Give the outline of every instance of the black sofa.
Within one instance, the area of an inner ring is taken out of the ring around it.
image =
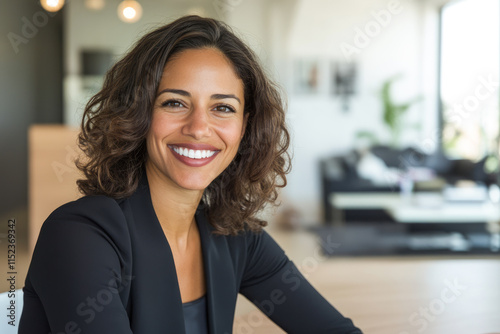
[[[439,151],[431,155],[426,154],[414,148],[397,149],[385,146],[374,146],[369,150],[389,167],[398,168],[402,170],[409,167],[426,167],[432,169],[437,176],[449,184],[453,184],[459,180],[470,180],[488,185],[497,182],[497,175],[485,172],[486,157],[477,162],[463,159],[457,160],[448,159],[443,153]],[[400,192],[399,185],[382,186],[374,184],[370,181],[359,176],[356,166],[362,156],[359,152],[353,150],[344,155],[334,156],[319,161],[322,189],[323,214],[325,224],[331,223],[335,218],[335,209],[331,206],[329,198],[332,193],[339,192]],[[343,217],[345,222],[368,221],[380,221],[385,222],[393,220],[382,210],[344,210]]]

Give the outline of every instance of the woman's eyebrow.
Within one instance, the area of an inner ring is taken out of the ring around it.
[[[164,93],[168,92],[184,96],[189,97],[191,97],[191,94],[188,92],[183,90],[177,89],[164,89],[157,94],[158,96]]]
[[[176,89],[164,89],[158,93],[158,96],[164,93],[168,92],[188,97],[192,97],[190,93],[184,90]],[[212,96],[211,94],[211,99],[221,99],[232,98],[236,100],[241,104],[241,100],[236,96],[233,94],[213,94]]]
[[[221,99],[232,98],[236,100],[241,104],[241,103],[240,99],[236,96],[232,94],[213,94],[211,97],[211,99]]]

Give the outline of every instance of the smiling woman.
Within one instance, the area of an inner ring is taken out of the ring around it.
[[[289,162],[288,152],[289,138],[281,98],[275,86],[265,75],[252,51],[221,22],[196,16],[183,17],[144,36],[127,55],[108,72],[102,90],[90,100],[85,110],[79,142],[87,157],[77,164],[86,177],[77,183],[85,197],[56,209],[43,224],[32,258],[24,289],[24,306],[19,329],[19,334],[56,333],[215,334],[232,332],[237,293],[242,293],[288,333],[361,333],[349,319],[345,318],[313,288],[276,243],[262,228],[267,223],[255,216],[268,203],[275,204],[278,188],[285,185]]]

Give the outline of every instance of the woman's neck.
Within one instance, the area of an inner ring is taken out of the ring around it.
[[[203,194],[203,190],[190,190],[184,189],[178,186],[162,173],[150,165],[146,164],[146,172],[152,201],[155,212],[166,236],[170,243],[174,243],[181,248],[187,247],[191,232],[196,231],[196,225],[194,217],[200,201]]]

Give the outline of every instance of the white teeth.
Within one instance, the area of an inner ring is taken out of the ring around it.
[[[185,148],[180,147],[172,146],[173,150],[180,155],[188,157],[192,159],[201,159],[208,158],[212,156],[216,153],[216,151],[204,150],[196,150]]]

